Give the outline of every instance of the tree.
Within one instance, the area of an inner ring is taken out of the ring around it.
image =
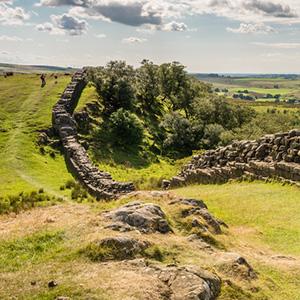
[[[159,86],[159,66],[156,65],[148,60],[143,60],[141,63],[141,67],[137,69],[136,74],[136,88],[137,98],[141,104],[144,110],[156,111],[159,110],[159,103],[157,99],[160,93]]]
[[[171,104],[173,110],[177,110],[179,108],[178,97],[183,91],[187,86],[188,77],[184,66],[177,62],[167,63],[161,65],[159,69],[159,74],[161,93],[163,100],[169,100]]]
[[[135,72],[132,66],[128,66],[124,61],[111,61],[103,68],[99,68],[96,73],[94,80],[95,85],[98,93],[101,97],[103,101],[104,107],[104,113],[108,115],[116,111],[120,108],[131,109],[135,98],[134,87],[133,89],[134,77]]]
[[[166,115],[161,125],[165,133],[163,145],[163,150],[169,154],[175,154],[173,153],[182,154],[191,154],[192,149],[194,149],[195,143],[195,136],[194,132],[193,127],[189,120],[180,115],[179,113],[173,112],[173,113]]]
[[[143,127],[141,122],[136,115],[125,110],[122,108],[111,114],[108,125],[108,129],[110,134],[113,139],[113,143],[120,146],[135,146],[140,145],[143,139]]]
[[[206,148],[210,149],[215,147],[219,145],[222,139],[222,134],[224,134],[225,130],[220,124],[211,124],[207,125],[204,131],[203,142],[203,144]]]

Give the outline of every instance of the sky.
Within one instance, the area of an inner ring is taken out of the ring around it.
[[[0,62],[23,64],[70,66],[76,67],[105,65],[109,60],[125,60],[130,64],[136,66],[145,58],[157,63],[178,61],[187,67],[189,72],[210,73],[300,73],[300,0],[122,0],[0,0]]]

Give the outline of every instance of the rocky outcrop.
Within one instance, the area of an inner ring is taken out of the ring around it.
[[[147,249],[150,245],[150,243],[146,241],[142,241],[128,237],[118,236],[120,237],[110,237],[97,241],[93,242],[89,245],[85,251],[88,257],[89,257],[94,261],[100,261],[119,260],[132,259],[139,255],[142,255],[145,249]]]
[[[220,272],[237,279],[242,280],[250,280],[257,279],[257,275],[253,268],[247,261],[244,257],[242,257],[238,254],[228,252],[230,253],[219,253],[217,254],[215,266]]]
[[[54,107],[52,113],[52,121],[53,127],[59,136],[63,146],[66,162],[70,170],[84,187],[88,190],[89,193],[98,199],[112,199],[132,191],[135,189],[132,183],[122,183],[114,181],[108,173],[102,172],[92,164],[84,147],[79,144],[77,136],[77,125],[72,115],[80,97],[81,93],[86,86],[85,75],[85,71],[81,71],[74,74],[70,83],[65,90],[57,103]]]
[[[285,182],[292,183],[300,185],[300,130],[291,130],[290,132],[271,135],[267,135],[255,141],[242,141],[236,142],[228,146],[219,148],[215,150],[206,151],[203,155],[198,155],[194,156],[191,162],[183,167],[179,175],[174,177],[169,181],[164,181],[162,186],[166,189],[172,187],[176,187],[194,183],[202,183],[206,184],[215,183],[224,183],[231,179],[237,179],[244,176],[259,179],[275,178]]]
[[[179,209],[178,214],[184,220],[190,219],[191,227],[196,228],[203,232],[210,232],[214,234],[221,234],[222,232],[221,226],[228,226],[222,221],[217,219],[209,212],[207,207],[205,203],[201,200],[193,199],[181,199],[174,201],[170,202],[171,205],[177,205]]]
[[[158,205],[146,203],[136,201],[130,203],[110,212],[105,214],[105,217],[113,221],[113,223],[106,227],[114,230],[123,231],[130,231],[136,229],[144,233],[152,233],[154,232],[167,233],[171,231],[171,229],[164,213]]]
[[[158,278],[165,283],[169,287],[171,291],[171,295],[170,299],[175,300],[203,300],[216,299],[220,291],[221,284],[221,280],[216,276],[202,269],[198,268],[194,266],[185,266],[183,267],[173,267],[161,268],[157,270],[158,274]]]

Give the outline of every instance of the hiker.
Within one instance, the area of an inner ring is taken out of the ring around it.
[[[40,77],[42,83],[41,84],[42,89],[46,84],[46,82],[45,78],[46,78],[45,74],[42,74]]]

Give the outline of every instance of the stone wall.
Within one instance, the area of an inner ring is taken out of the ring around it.
[[[188,184],[197,183],[202,183],[206,184],[213,183],[224,183],[231,179],[236,179],[244,177],[249,177],[253,179],[266,179],[271,178],[290,183],[294,183],[300,186],[300,130],[291,130],[290,132],[268,135],[254,141],[242,141],[236,142],[228,146],[219,148],[215,150],[206,151],[203,155],[197,155],[193,157],[191,162],[183,167],[180,173],[169,181],[163,181],[163,188],[177,187]]]
[[[88,191],[92,195],[98,199],[112,199],[118,197],[119,195],[134,191],[135,189],[132,183],[122,183],[114,181],[108,173],[102,172],[92,164],[85,149],[79,144],[77,136],[77,125],[72,115],[82,92],[86,85],[85,75],[85,71],[79,71],[73,75],[71,82],[67,87],[59,100],[53,108],[52,115],[52,120],[53,128],[59,136],[65,153],[65,159],[69,169],[79,181]]]

